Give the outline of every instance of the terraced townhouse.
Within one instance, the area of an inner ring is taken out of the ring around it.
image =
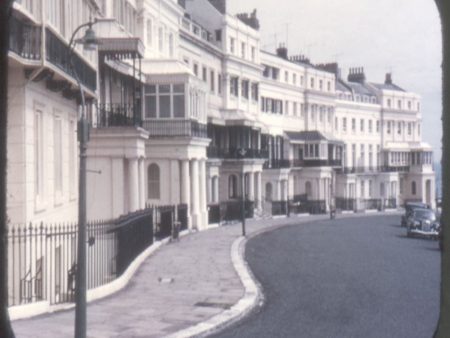
[[[80,110],[80,91],[73,71],[68,62],[69,40],[76,27],[95,18],[102,18],[93,26],[100,43],[95,51],[86,51],[79,45],[75,46],[74,64],[84,92],[91,129],[88,147],[88,219],[109,219],[151,205],[187,205],[189,228],[203,230],[213,223],[240,218],[240,203],[244,195],[246,217],[298,213],[324,213],[334,209],[350,211],[379,210],[398,207],[407,201],[421,201],[435,206],[435,182],[431,147],[422,141],[420,97],[396,85],[390,73],[382,84],[367,81],[363,68],[352,68],[345,79],[336,63],[316,65],[302,55],[289,56],[287,47],[282,45],[273,53],[261,49],[260,24],[256,12],[233,15],[227,12],[227,0],[82,0],[20,0],[15,1],[11,31],[10,63],[8,211],[12,223],[77,221],[78,165],[77,121]]]

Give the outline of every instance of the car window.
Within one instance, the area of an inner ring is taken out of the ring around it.
[[[416,209],[414,212],[414,217],[424,219],[435,220],[435,215],[433,211],[425,209]]]

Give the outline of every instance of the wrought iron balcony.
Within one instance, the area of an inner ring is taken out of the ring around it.
[[[369,166],[367,167],[358,166],[354,167],[348,167],[340,168],[337,172],[342,174],[359,173],[375,173],[382,172],[380,173],[393,172],[409,172],[409,166],[401,166],[397,167],[385,166]]]
[[[210,146],[207,150],[207,156],[210,158],[234,159],[264,159],[268,157],[268,152],[267,150],[248,148],[219,148],[221,147]]]
[[[291,162],[290,160],[282,159],[272,159],[265,162],[263,168],[266,169],[275,169],[290,168],[291,166]]]
[[[41,60],[41,35],[42,31],[41,27],[27,24],[12,16],[10,20],[10,44],[9,49],[20,57],[31,60]]]
[[[66,43],[54,34],[48,27],[46,30],[46,58],[47,60],[70,76],[75,77],[72,67],[70,66],[69,57],[70,52],[69,47]],[[72,59],[73,64],[81,83],[90,90],[95,91],[96,89],[96,71],[87,64],[80,56],[73,54]]]
[[[130,104],[129,105],[119,104],[99,104],[97,112],[98,112],[97,119],[97,127],[116,127],[137,126],[141,126],[142,122],[140,118],[140,115],[135,112],[135,106]]]
[[[150,133],[150,137],[190,137],[207,138],[207,128],[206,124],[202,124],[197,121],[191,120],[169,119],[165,120],[155,119],[143,121],[143,128],[147,130]]]

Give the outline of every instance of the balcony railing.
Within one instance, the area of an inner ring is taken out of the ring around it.
[[[50,29],[46,28],[46,59],[60,69],[70,76],[75,77],[75,75],[69,61],[70,50],[67,44],[53,33]],[[96,89],[96,71],[87,64],[80,56],[73,54],[72,59],[73,65],[82,84],[90,90],[95,91]]]
[[[275,169],[290,168],[291,166],[291,162],[290,160],[280,159],[272,159],[265,162],[263,168],[266,169]]]
[[[182,22],[182,28],[192,34],[205,41],[209,43],[214,43],[211,33],[199,25],[188,18],[187,17],[183,17]]]
[[[259,149],[243,148],[222,148],[211,146],[207,148],[207,154],[209,158],[237,159],[264,159],[268,157],[268,151]]]
[[[264,164],[264,168],[267,169],[293,168],[300,167],[318,167],[341,166],[341,160],[311,160],[303,159],[305,160],[296,159],[292,160],[282,159],[273,159],[268,161]]]
[[[151,120],[147,120],[143,121],[143,128],[147,130],[150,134],[150,137],[192,137],[207,138],[207,128],[206,124],[202,124],[197,121],[191,120],[179,120],[175,119],[167,120],[162,120],[155,119]]]
[[[30,25],[22,22],[18,19],[16,17],[12,16],[10,20],[10,44],[9,49],[16,54],[23,58],[34,60],[41,60],[41,35],[42,31],[41,27]]]
[[[365,167],[358,166],[354,167],[348,167],[340,168],[337,172],[342,174],[359,173],[376,173],[383,172],[381,173],[392,172],[409,172],[409,166],[401,166],[397,167],[387,166],[371,166]]]
[[[135,114],[135,106],[130,104],[131,105],[115,104],[99,104],[97,111],[97,127],[114,127],[137,126],[141,126],[142,122],[139,114]]]

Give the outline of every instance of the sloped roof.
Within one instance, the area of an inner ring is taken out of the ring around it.
[[[405,92],[405,90],[394,84],[387,84],[383,83],[383,84],[372,83],[370,84],[380,90],[389,90]]]
[[[303,142],[313,142],[326,141],[332,143],[343,143],[329,135],[327,135],[319,131],[315,130],[313,131],[289,132],[285,132],[286,136],[292,141]]]

